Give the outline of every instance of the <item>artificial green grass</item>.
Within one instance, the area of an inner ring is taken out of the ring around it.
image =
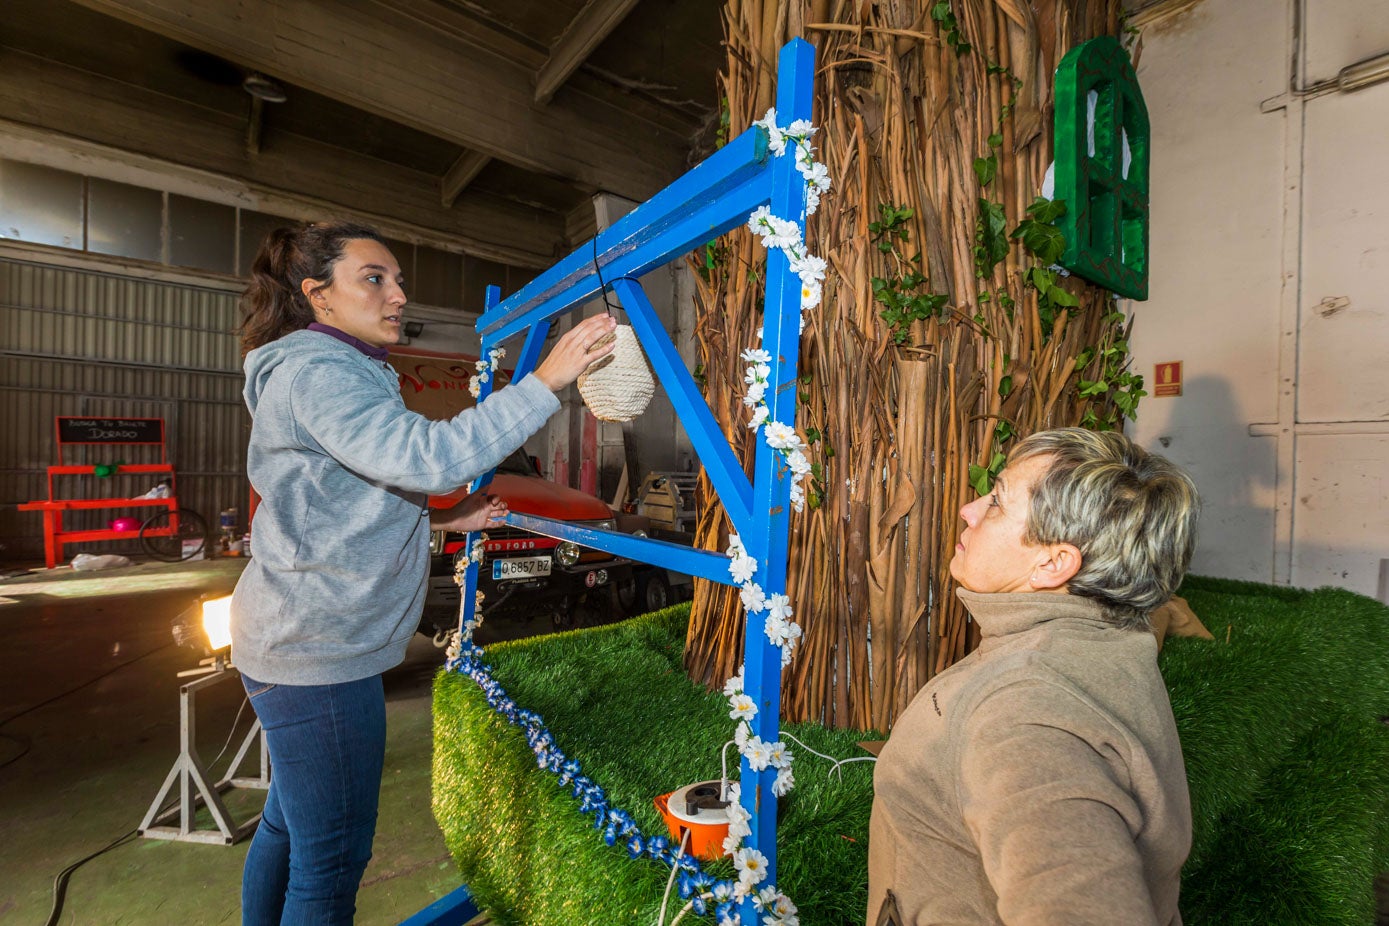
[[[1183,744],[1193,807],[1194,845],[1183,875],[1181,907],[1187,926],[1261,924],[1356,926],[1374,923],[1373,878],[1389,868],[1389,729],[1378,719],[1389,715],[1389,611],[1371,599],[1336,589],[1302,590],[1192,577],[1181,592],[1217,640],[1173,639],[1166,644],[1161,663]]]
[[[475,684],[465,676],[444,672],[435,683],[434,808],[449,847],[478,902],[503,924],[655,923],[670,868],[650,859],[631,861],[621,843],[609,848],[572,796],[551,773],[539,770],[521,732],[489,707]],[[690,684],[681,667],[688,604],[619,624],[488,647],[485,659],[515,702],[541,715],[563,751],[606,790],[610,804],[630,812],[646,835],[668,835],[652,799],[679,786],[720,776],[720,749],[735,729],[724,697]],[[851,763],[830,778],[830,764],[791,744],[796,754],[796,788],[779,803],[778,885],[799,906],[804,924],[860,923],[866,906],[867,819],[871,805],[871,763]],[[801,724],[784,728],[819,752],[838,757],[866,755],[856,744],[865,734]],[[732,877],[732,864],[725,860],[704,865],[717,878]],[[684,904],[672,890],[666,921]],[[730,771],[736,776],[737,750],[729,748]],[[683,922],[710,922],[688,914]]]
[[[1370,599],[1334,589],[1303,591],[1193,577],[1182,590],[1217,640],[1169,639],[1161,657],[1188,768],[1194,815],[1194,847],[1184,872],[1181,908],[1187,926],[1336,926],[1373,923],[1373,877],[1389,868],[1389,732],[1377,719],[1389,713],[1389,611]],[[630,861],[621,844],[610,848],[552,773],[539,770],[520,730],[493,711],[468,677],[442,672],[435,686],[435,812],[464,877],[482,906],[506,924],[655,923],[669,869],[654,860]],[[542,715],[561,749],[606,790],[610,803],[630,812],[647,835],[666,834],[651,799],[686,783],[719,776],[718,750],[733,729],[724,697],[692,686],[680,666],[687,606],[615,625],[490,647],[485,658],[515,702]],[[779,886],[798,904],[805,925],[863,923],[871,765],[844,765],[842,778],[827,779],[828,764],[793,745],[797,786],[783,802],[779,831]],[[787,730],[818,751],[841,757],[862,754],[855,744],[867,734],[791,724]],[[732,867],[726,861],[704,865],[713,875],[729,878]],[[673,891],[668,921],[681,903]]]

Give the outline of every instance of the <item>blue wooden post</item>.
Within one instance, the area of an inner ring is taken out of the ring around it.
[[[768,250],[762,347],[771,355],[767,401],[770,411],[769,420],[794,425],[799,352],[801,284],[781,249]],[[789,524],[789,474],[781,454],[768,446],[765,437],[758,441],[754,468],[752,532],[741,536],[746,549],[761,565],[754,578],[768,596],[785,594]],[[745,692],[759,708],[752,722],[753,734],[770,744],[779,738],[781,650],[770,642],[764,630],[766,611],[748,617],[745,630]],[[776,836],[777,800],[772,790],[776,768],[753,773],[745,757],[742,761],[742,804],[751,814],[751,844],[767,857],[768,883],[777,883]],[[814,55],[811,45],[796,39],[781,51],[778,68],[777,121],[782,129],[797,119],[811,119]],[[805,182],[796,169],[794,143],[788,143],[788,150],[772,164],[771,212],[774,216],[795,221],[805,237]],[[744,924],[760,921],[749,900],[741,909]]]

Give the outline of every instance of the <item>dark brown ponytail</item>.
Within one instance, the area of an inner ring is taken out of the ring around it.
[[[243,354],[294,331],[304,329],[314,321],[314,314],[301,288],[304,279],[316,279],[327,285],[332,282],[334,268],[349,240],[368,239],[384,243],[379,233],[368,226],[349,223],[330,223],[278,228],[266,237],[252,263],[251,280],[241,299],[242,320],[238,328]]]

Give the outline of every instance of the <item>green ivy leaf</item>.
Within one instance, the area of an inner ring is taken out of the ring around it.
[[[997,148],[1001,147],[1003,139],[1001,133],[994,133],[989,135],[986,141],[987,145],[991,148]]]
[[[986,158],[976,158],[973,163],[973,168],[981,187],[986,187],[992,180],[995,176],[997,171],[997,158],[992,155]]]
[[[1011,394],[1013,387],[1012,377],[1009,374],[1000,379],[998,390],[1000,397],[1006,398]]]
[[[978,202],[980,211],[978,232],[980,252],[977,256],[977,268],[985,276],[990,275],[996,265],[1005,258],[1008,250],[1008,239],[1006,233],[1006,218],[1002,205],[981,198]]]
[[[1046,224],[1052,224],[1067,212],[1066,202],[1060,199],[1050,200],[1038,196],[1025,210],[1035,221]]]
[[[1066,241],[1063,233],[1056,226],[1031,220],[1019,224],[1012,237],[1020,237],[1025,248],[1034,255],[1043,264],[1049,266],[1056,263],[1060,259],[1066,248]]]
[[[974,464],[969,464],[969,482],[971,486],[978,495],[987,495],[991,489],[993,481],[993,476],[987,468]]]

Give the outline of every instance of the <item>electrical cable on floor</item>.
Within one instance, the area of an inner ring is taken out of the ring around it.
[[[65,868],[55,877],[53,885],[53,901],[50,914],[45,926],[56,926],[62,913],[68,883],[73,873],[84,864],[131,841],[139,832],[137,827],[118,837],[104,847],[73,863]],[[174,645],[169,642],[112,668],[64,692],[22,710],[0,722],[1,727],[22,716],[74,693],[125,667]],[[209,768],[215,765],[222,757],[231,743],[244,708],[249,702],[249,698],[244,698],[238,710],[228,736],[222,748],[214,759],[208,764]],[[24,748],[22,752],[0,764],[1,769],[19,759],[30,750],[30,743],[8,734],[0,733],[1,737],[20,743]],[[177,804],[180,798],[176,795],[153,816],[158,817]]]
[[[691,834],[691,830],[684,829],[676,855],[671,867],[671,872],[665,890],[661,907],[658,915],[657,926],[664,926],[668,901],[672,887],[679,869],[679,863]]]
[[[140,831],[136,828],[118,837],[106,846],[63,869],[54,879],[53,900],[50,915],[45,926],[56,926],[62,912],[68,882],[71,876],[79,867],[100,856],[131,841]],[[239,708],[226,741],[216,757],[208,765],[209,769],[215,765],[225,752],[232,740],[242,712],[250,700],[246,697]],[[175,796],[154,814],[152,818],[158,818],[178,803],[181,797]]]
[[[0,729],[2,729],[14,720],[75,693],[126,667],[175,645],[172,641],[115,666],[61,693],[23,709],[0,721]],[[20,753],[0,763],[0,770],[21,758],[29,752],[29,744],[20,738],[8,734],[0,733],[0,737],[12,740],[24,747]]]
[[[138,828],[124,834],[98,850],[63,869],[54,879],[53,890],[53,902],[50,914],[44,926],[56,926],[61,915],[68,882],[72,874],[81,866],[105,853],[125,844],[137,835]]]

